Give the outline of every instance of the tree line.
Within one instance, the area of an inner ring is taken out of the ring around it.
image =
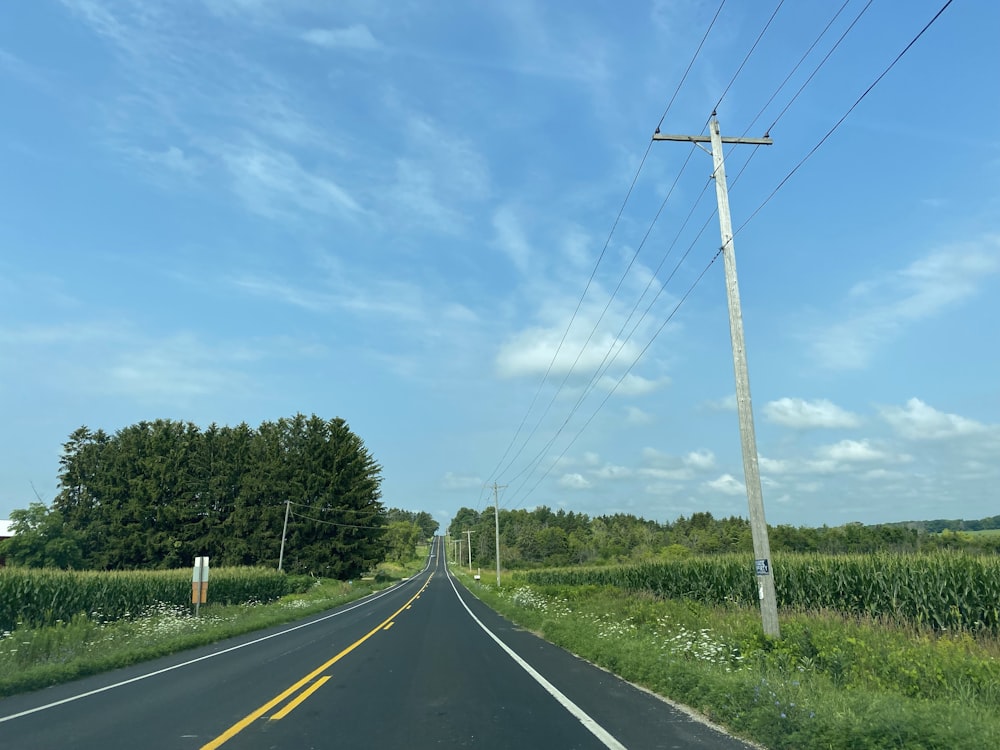
[[[385,508],[381,500],[381,467],[345,421],[298,414],[253,428],[246,424],[202,429],[192,423],[169,420],[143,421],[111,434],[83,426],[71,433],[60,458],[59,491],[49,508],[40,502],[10,514],[15,533],[0,549],[10,563],[96,569],[172,568],[192,565],[194,556],[209,555],[214,565],[278,565],[282,532],[287,514],[283,569],[343,579],[358,577],[391,555],[407,560],[397,546],[409,548],[411,535],[419,539],[433,534],[437,524],[426,514]]]
[[[591,518],[586,514],[541,507],[531,510],[499,510],[501,558],[504,567],[515,568],[605,564],[702,554],[737,552],[752,554],[752,539],[749,521],[741,517],[716,518],[709,512],[698,512],[671,522],[659,522],[625,514],[604,515]],[[853,523],[842,526],[813,528],[782,525],[768,527],[771,551],[816,552],[827,554],[928,551],[938,549],[959,549],[988,553],[1000,553],[1000,536],[951,533],[934,534],[900,524],[865,525]],[[474,564],[489,565],[495,562],[495,519],[493,507],[480,512],[463,506],[456,514],[448,528],[448,534],[455,540],[461,540],[463,562],[468,560],[466,530],[472,530],[472,555]]]

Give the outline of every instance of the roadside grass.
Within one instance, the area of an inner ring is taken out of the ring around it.
[[[228,638],[300,619],[364,597],[422,569],[425,560],[419,558],[408,564],[379,565],[374,580],[348,582],[318,578],[306,593],[290,594],[271,603],[207,604],[202,606],[198,617],[193,616],[191,607],[156,603],[134,617],[112,621],[103,621],[81,614],[51,626],[32,628],[17,627],[12,631],[0,633],[0,697],[41,688],[145,661]]]
[[[967,633],[939,634],[826,612],[781,612],[782,639],[776,642],[762,636],[758,611],[746,608],[719,609],[688,600],[664,600],[645,593],[628,593],[615,588],[595,586],[530,586],[505,578],[500,589],[488,582],[475,582],[462,570],[452,570],[475,595],[509,619],[556,644],[635,683],[693,709],[736,734],[775,750],[882,750],[888,748],[957,750],[1000,746],[1000,643],[994,638],[975,638]]]

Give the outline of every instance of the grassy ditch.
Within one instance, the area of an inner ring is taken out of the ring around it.
[[[268,604],[253,600],[236,604],[209,603],[202,606],[198,617],[193,616],[190,605],[159,601],[134,610],[126,617],[112,620],[86,609],[50,625],[32,627],[22,622],[9,631],[0,631],[0,697],[36,689],[125,666],[254,631],[300,619],[366,596],[422,569],[425,560],[420,559],[408,564],[386,564],[379,567],[372,579],[352,583],[318,578],[303,592],[288,594]]]
[[[830,612],[782,612],[782,640],[775,642],[762,636],[758,611],[752,608],[711,606],[683,599],[663,599],[647,592],[630,592],[604,585],[531,585],[505,578],[501,589],[454,570],[473,593],[508,618],[555,643],[631,681],[699,711],[713,721],[772,750],[975,749],[1000,746],[1000,642],[997,638],[906,627]]]

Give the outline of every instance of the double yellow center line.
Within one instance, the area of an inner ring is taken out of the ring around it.
[[[398,615],[411,606],[427,587],[434,574],[432,572],[419,591],[394,613],[362,637],[295,683],[233,725],[219,736],[201,747],[201,750],[213,750],[220,747],[247,727],[303,688],[309,685],[284,707],[271,716],[269,720],[280,720],[286,716],[330,679],[329,675],[319,676],[325,671],[382,629],[388,629]]]

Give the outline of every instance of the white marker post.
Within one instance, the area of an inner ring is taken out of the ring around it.
[[[209,556],[195,558],[192,582],[192,602],[195,606],[195,615],[199,616],[200,604],[206,603],[209,577]]]

